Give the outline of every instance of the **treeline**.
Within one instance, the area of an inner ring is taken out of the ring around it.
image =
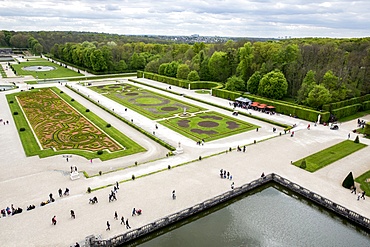
[[[370,93],[370,38],[337,39],[321,38],[307,38],[265,42],[229,41],[225,43],[207,44],[203,43],[185,44],[150,42],[150,40],[136,41],[130,36],[89,33],[67,32],[44,32],[12,33],[2,31],[0,35],[0,45],[7,44],[28,44],[31,36],[43,47],[44,52],[48,52],[56,58],[99,73],[112,73],[141,70],[181,79],[222,82],[227,90],[236,91],[248,91],[254,94],[276,99],[291,98],[297,103],[320,109],[326,104]]]
[[[51,49],[51,54],[57,58],[99,72],[121,72],[129,70],[143,70],[181,79],[222,82],[227,90],[236,91],[248,91],[254,94],[276,99],[293,98],[298,103],[319,109],[325,104],[363,95],[370,92],[370,38],[361,39],[296,39],[277,42],[248,42],[244,43],[231,41],[221,44],[212,44],[196,43],[192,45],[188,44],[156,44],[139,42],[120,44],[114,42],[100,43],[92,42],[57,44]]]

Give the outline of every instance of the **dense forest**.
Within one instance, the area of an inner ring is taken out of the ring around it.
[[[167,76],[188,80],[216,81],[224,83],[226,89],[233,91],[248,91],[254,94],[276,99],[291,98],[299,103],[319,109],[326,103],[334,102],[370,93],[370,38],[337,39],[321,38],[308,38],[261,42],[242,40],[234,41],[230,40],[223,43],[196,43],[192,44],[167,42],[145,37],[140,38],[128,36],[91,33],[65,32],[17,32],[1,31],[0,36],[0,46],[11,47],[27,47],[36,54],[47,53],[55,58],[88,70],[100,73],[113,73],[137,70],[143,70]]]

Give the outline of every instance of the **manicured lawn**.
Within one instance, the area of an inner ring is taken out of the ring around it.
[[[35,90],[8,95],[7,97],[25,152],[27,156],[37,155],[44,157],[60,154],[75,154],[80,155],[88,159],[99,158],[102,160],[106,160],[144,151],[146,150],[120,132],[90,111],[86,112],[86,108],[70,98],[70,97],[56,88],[49,89]],[[100,150],[104,150],[100,156],[96,153]],[[19,131],[23,127],[26,131]],[[14,116],[14,112],[19,113]]]
[[[258,126],[245,122],[214,112],[206,112],[204,113],[198,113],[194,116],[184,118],[180,117],[173,118],[160,121],[160,123],[173,130],[193,140],[198,141],[203,139],[206,141],[210,141],[226,137],[232,135],[237,134],[257,128]]]
[[[199,94],[210,94],[210,90],[196,90],[195,92]]]
[[[15,64],[11,65],[16,71],[17,75],[30,75],[34,77],[39,79],[56,78],[68,77],[83,76],[83,75],[72,70],[66,68],[55,63],[50,62],[44,59],[38,58],[38,59],[27,61],[29,62],[23,62],[19,64]],[[55,68],[54,70],[48,71],[27,71],[21,68],[27,67],[28,66],[51,66]]]
[[[172,117],[176,114],[180,114],[184,112],[184,108],[186,108],[186,112],[192,113],[202,111],[206,109],[187,103],[162,95],[137,87],[127,84],[111,84],[113,85],[95,86],[89,88],[102,94],[106,97],[111,99],[151,119],[158,119]]]
[[[360,183],[360,187],[362,191],[365,191],[366,195],[369,196],[370,196],[370,170],[360,176],[355,179],[356,182]]]
[[[302,160],[306,160],[306,170],[312,172],[316,171],[330,164],[351,154],[367,146],[367,145],[360,143],[353,143],[355,142],[350,140],[346,140],[342,142],[321,151],[304,158],[297,161],[293,162],[294,165],[300,167]]]

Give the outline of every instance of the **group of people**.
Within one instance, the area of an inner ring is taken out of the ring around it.
[[[120,224],[122,225],[122,224],[126,226],[126,229],[131,229],[131,225],[130,227],[128,219],[127,217],[125,221],[125,219],[124,216],[121,216],[121,220]],[[136,210],[134,207],[132,215],[133,216],[137,214],[140,215],[142,213],[141,209]],[[107,226],[106,231],[110,231],[111,230],[110,226],[111,226],[109,221],[107,221],[106,224]],[[114,216],[114,220],[118,220],[119,217],[117,211],[115,211]]]
[[[203,138],[202,140],[197,141],[196,144],[199,145],[204,145],[205,142]]]
[[[3,125],[8,125],[9,123],[9,121],[7,120],[0,119],[0,123],[3,122]]]
[[[364,201],[365,199],[366,192],[364,191],[360,192],[360,190],[357,195],[357,200],[360,200],[362,198]],[[354,193],[356,195],[357,192],[356,187],[357,186],[353,186],[351,192],[352,193]]]
[[[246,152],[246,147],[244,144],[243,149],[238,145],[237,148],[238,153],[239,152],[244,151],[242,152]]]
[[[116,193],[118,192],[119,188],[119,184],[117,181],[116,184],[113,189],[109,195],[109,202],[111,202],[115,200],[117,200]]]
[[[14,207],[12,203],[10,208],[9,206],[4,209],[1,210],[1,214],[3,218],[4,217],[17,214],[21,213],[23,210],[23,209],[19,207],[17,208]]]
[[[220,177],[223,179],[227,179],[225,178],[232,180],[232,175],[230,174],[231,173],[223,169],[221,169],[220,172]]]

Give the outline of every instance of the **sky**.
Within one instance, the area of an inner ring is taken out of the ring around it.
[[[0,0],[0,30],[27,31],[83,31],[135,35],[186,35],[198,34],[202,36],[243,37],[254,37],[269,38],[290,37],[294,38],[305,37],[329,37],[333,38],[370,37],[370,0],[276,0],[155,0],[104,0],[37,0]]]

